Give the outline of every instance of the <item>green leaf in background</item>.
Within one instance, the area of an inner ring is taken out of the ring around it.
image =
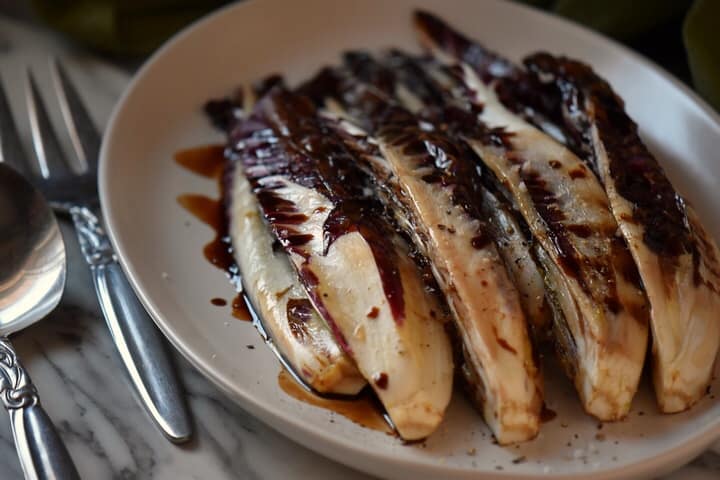
[[[669,21],[674,17],[683,14],[691,4],[693,0],[557,0],[552,8],[554,12],[618,39],[627,40],[647,32]]]
[[[52,27],[66,34],[89,47],[108,52],[125,55],[141,55],[149,53],[170,36],[192,21],[225,2],[224,0],[51,0],[34,0],[33,4],[38,14]]]
[[[696,88],[715,109],[720,110],[720,0],[696,0],[686,18],[684,24],[683,33],[685,45],[688,55],[688,59],[694,82]]]

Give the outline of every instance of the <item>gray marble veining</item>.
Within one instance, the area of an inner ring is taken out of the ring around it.
[[[133,395],[99,310],[87,267],[81,258],[75,237],[67,223],[62,222],[68,253],[68,285],[62,303],[48,318],[14,337],[13,341],[39,389],[47,410],[58,426],[83,478],[92,479],[145,480],[207,479],[216,480],[247,479],[331,479],[358,480],[371,478],[333,462],[289,440],[248,414],[207,381],[178,354],[175,358],[188,393],[190,407],[195,419],[196,435],[190,444],[179,446],[171,444],[156,430]],[[50,33],[29,28],[0,17],[0,71],[11,93],[16,114],[23,110],[16,79],[26,64],[37,70],[45,68],[48,54],[62,55],[82,81],[92,85],[88,91],[93,117],[99,125],[104,125],[112,107],[129,80],[127,74],[99,66]],[[692,463],[663,478],[669,480],[708,480],[720,478],[720,455],[709,450]],[[0,414],[0,480],[20,479],[21,474],[6,416]]]

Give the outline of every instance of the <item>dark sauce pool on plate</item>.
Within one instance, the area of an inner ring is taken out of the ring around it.
[[[395,434],[394,429],[385,421],[384,411],[376,397],[366,389],[356,398],[351,400],[337,399],[320,397],[309,392],[295,381],[285,369],[281,369],[278,375],[278,385],[286,394],[305,403],[329,410],[343,416],[357,424],[363,427],[382,432],[391,435]]]
[[[214,179],[218,182],[220,193],[220,198],[216,199],[200,194],[183,194],[177,197],[178,203],[193,216],[213,229],[215,233],[214,239],[203,247],[203,256],[213,265],[226,272],[233,284],[240,285],[238,270],[232,255],[232,249],[229,238],[227,221],[222,192],[222,176],[224,161],[224,147],[220,145],[207,145],[179,151],[175,155],[175,160],[177,164],[194,173],[205,178]],[[246,321],[251,321],[251,316],[241,292],[231,302],[233,317]],[[214,306],[225,306],[229,301],[219,297],[209,300]]]

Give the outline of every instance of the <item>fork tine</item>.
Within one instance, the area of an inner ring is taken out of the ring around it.
[[[57,136],[53,128],[31,71],[27,69],[26,97],[31,129],[32,141],[42,177],[46,179],[52,175],[60,177],[66,177],[72,174],[66,162]]]
[[[5,163],[16,169],[20,174],[26,175],[30,173],[29,167],[25,153],[22,147],[21,142],[16,125],[14,121],[5,90],[0,80],[0,161]]]
[[[54,84],[58,97],[62,113],[75,150],[79,158],[86,168],[92,171],[96,171],[100,147],[100,135],[83,103],[81,98],[66,72],[64,67],[58,59],[53,57],[50,61],[51,70]]]

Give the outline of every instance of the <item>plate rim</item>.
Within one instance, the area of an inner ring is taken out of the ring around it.
[[[217,387],[244,408],[282,434],[322,455],[349,466],[368,472],[379,474],[377,469],[370,468],[364,459],[378,459],[398,465],[410,472],[413,468],[431,469],[438,474],[471,475],[475,478],[533,480],[548,475],[540,471],[528,473],[502,472],[479,470],[475,472],[434,462],[429,464],[400,459],[383,452],[369,452],[344,439],[328,438],[317,425],[300,421],[274,408],[264,405],[246,392],[239,390],[233,381],[219,372],[203,357],[185,345],[147,292],[141,288],[140,273],[134,268],[114,222],[108,190],[109,179],[107,173],[112,138],[127,101],[160,59],[184,40],[225,15],[236,15],[238,11],[259,4],[262,0],[248,0],[226,5],[194,21],[172,36],[146,60],[133,76],[115,105],[104,132],[99,157],[98,180],[99,199],[107,233],[120,264],[135,292],[155,323],[175,349]],[[623,56],[670,83],[673,88],[681,92],[689,105],[696,109],[720,132],[720,115],[696,92],[656,63],[612,39],[575,22],[527,5],[499,0],[483,0],[513,10],[528,11],[549,24],[569,29],[575,35],[585,36],[593,43],[607,44]],[[720,417],[682,444],[640,460],[593,472],[582,473],[552,473],[553,478],[564,479],[608,480],[653,475],[678,465],[681,461],[699,452],[720,437]],[[356,455],[352,462],[333,450],[339,448],[347,454]],[[278,427],[278,423],[292,426],[291,430]],[[304,442],[309,435],[314,442],[314,446]]]

